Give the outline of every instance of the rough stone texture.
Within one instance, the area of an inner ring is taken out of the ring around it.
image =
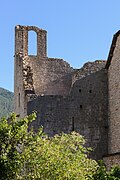
[[[83,67],[81,69],[77,69],[75,73],[73,74],[72,79],[72,84],[74,84],[76,80],[81,79],[93,73],[97,73],[95,72],[102,70],[100,69],[104,69],[106,62],[107,61],[101,60],[97,60],[94,62],[89,62],[85,63]]]
[[[109,86],[109,154],[120,152],[120,34],[117,39],[116,45],[111,62],[111,64],[108,71]]]
[[[71,73],[74,71],[73,68],[71,68],[69,64],[61,59],[45,58],[33,57],[31,56],[27,59],[29,59],[30,65],[33,71],[33,84],[35,92],[35,94],[42,95],[40,94],[49,95],[65,95],[69,94],[69,92],[72,82],[72,78]]]
[[[28,114],[30,114],[33,110],[37,111],[38,120],[33,123],[36,131],[41,124],[44,128],[44,131],[50,136],[52,136],[57,133],[57,134],[63,132],[68,133],[74,130],[74,131],[78,132],[83,135],[84,135],[87,140],[87,146],[91,146],[95,151],[90,155],[95,159],[101,159],[104,154],[107,154],[107,132],[108,128],[107,121],[107,110],[106,112],[107,106],[107,78],[105,70],[100,71],[92,74],[76,81],[73,86],[69,95],[64,97],[59,95],[45,95],[39,96],[33,95],[27,96],[28,100]]]
[[[119,79],[120,71],[119,59],[120,45],[119,47],[120,39],[119,35],[117,38],[116,47],[112,48],[112,61],[107,60],[107,64],[105,67],[106,61],[87,62],[81,69],[74,69],[66,62],[62,59],[52,58],[47,57],[46,31],[33,26],[22,26],[18,25],[15,29],[15,111],[22,117],[30,113],[35,110],[37,111],[37,120],[32,125],[36,131],[42,125],[45,131],[49,136],[53,136],[54,134],[63,132],[68,133],[72,131],[76,131],[85,136],[87,141],[86,146],[91,146],[94,150],[90,156],[95,159],[101,159],[103,156],[108,164],[108,159],[112,162],[111,158],[115,160],[114,155],[104,156],[108,154],[118,153],[120,150],[120,130],[119,132],[120,122],[119,120],[120,114],[119,108],[120,104],[120,95],[119,91],[120,87]],[[28,34],[31,30],[36,32],[37,38],[37,56],[28,55]],[[108,106],[109,108],[109,123],[108,120]]]
[[[14,108],[16,109],[14,109],[16,113],[21,115],[21,117],[24,117],[27,113],[27,109],[26,111],[27,104],[25,96],[25,91],[23,83],[23,75],[24,77],[23,72],[23,58],[21,54],[15,54],[15,64],[14,75],[15,73],[14,78],[14,101],[15,105]]]
[[[27,109],[26,94],[29,93],[34,93],[33,81],[33,77],[32,68],[30,67],[30,63],[28,53],[28,32],[32,30],[36,32],[37,36],[37,55],[39,58],[42,57],[46,57],[46,31],[43,30],[33,26],[21,26],[19,25],[15,27],[15,59],[14,63],[15,69],[15,78],[14,76],[15,82],[14,90],[15,96],[14,94],[15,104],[15,112],[21,115],[21,117],[25,116],[27,113]]]

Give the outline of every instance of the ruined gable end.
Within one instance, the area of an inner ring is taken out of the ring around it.
[[[72,68],[65,60],[57,58],[51,58],[47,57],[47,32],[34,26],[21,26],[19,25],[15,27],[15,56],[14,60],[15,64],[15,91],[14,95],[15,99],[15,112],[22,117],[35,111],[37,111],[37,120],[30,126],[33,126],[35,131],[42,125],[46,133],[50,136],[61,133],[62,132],[69,133],[73,130],[83,135],[87,140],[86,146],[90,146],[94,149],[90,156],[94,159],[102,159],[104,157],[108,163],[111,157],[111,162],[113,162],[115,158],[119,156],[120,148],[120,130],[119,132],[120,123],[119,119],[120,115],[120,79],[119,81],[120,73],[120,31],[115,34],[111,47],[107,62],[103,60],[97,60],[93,62],[86,62],[83,67],[79,69]],[[35,32],[36,38],[37,52],[33,55],[28,53],[29,45],[29,32],[31,31]]]

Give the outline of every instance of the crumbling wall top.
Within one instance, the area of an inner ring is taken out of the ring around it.
[[[47,33],[47,31],[42,29],[35,26],[28,26],[16,25],[15,28],[15,30],[24,30],[28,31],[32,30],[36,32],[42,31]]]
[[[29,31],[34,31],[36,34],[37,40],[36,44],[37,42],[37,52],[36,56],[44,58],[45,57],[47,57],[47,31],[41,29],[35,26],[25,26],[17,25],[15,28],[15,54],[21,52],[23,53],[23,56],[27,56],[28,54],[29,41],[28,43],[29,35]]]
[[[100,71],[100,70],[105,68],[106,60],[97,60],[93,62],[88,62],[84,64],[82,68],[78,69],[73,73],[72,79],[72,83],[73,85],[75,81],[79,79],[81,79],[85,77],[90,75],[90,74],[98,72],[96,71]]]

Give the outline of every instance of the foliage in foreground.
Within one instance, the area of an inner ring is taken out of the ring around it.
[[[110,171],[107,171],[105,164],[104,165],[103,161],[100,161],[98,162],[99,166],[95,174],[94,175],[94,180],[120,180],[120,166],[116,165],[111,168]]]
[[[99,166],[97,162],[88,158],[86,154],[90,151],[83,146],[85,142],[82,136],[77,133],[73,132],[71,134],[67,134],[57,135],[51,138],[50,138],[44,134],[41,127],[38,133],[34,133],[32,130],[28,131],[28,125],[36,118],[36,114],[34,113],[22,119],[18,119],[14,113],[13,113],[9,119],[3,118],[0,121],[0,179],[3,180],[90,180],[94,179],[101,180],[108,180],[106,179],[114,180],[110,177],[112,177],[116,180],[115,177],[119,177],[120,169],[117,168],[116,171],[107,173],[105,166]]]
[[[35,120],[36,116],[33,112],[33,114],[25,118],[18,120],[15,114],[12,114],[8,122],[5,118],[2,118],[0,122],[0,180],[17,179],[25,179],[29,180],[36,179],[44,179],[42,180],[51,179],[80,179],[82,180],[92,178],[92,176],[96,170],[98,164],[94,160],[88,159],[86,153],[89,151],[83,147],[84,141],[83,137],[78,134],[74,132],[67,134],[57,135],[49,139],[43,132],[42,133],[42,127],[36,135],[31,129],[28,133],[28,127],[29,123]]]

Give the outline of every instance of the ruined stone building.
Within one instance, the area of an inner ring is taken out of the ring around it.
[[[30,113],[34,110],[37,111],[37,119],[33,124],[35,131],[42,125],[45,131],[49,136],[53,136],[54,134],[63,132],[68,133],[72,131],[76,131],[85,136],[87,142],[87,146],[91,146],[94,150],[91,154],[91,157],[95,159],[100,159],[104,157],[106,163],[112,163],[116,161],[120,162],[120,78],[120,30],[114,36],[107,61],[102,61],[88,62],[80,69],[74,69],[66,62],[62,59],[52,58],[47,58],[47,37],[46,39],[47,32],[34,26],[21,26],[19,25],[15,27],[15,112],[19,114],[22,117]],[[28,54],[28,36],[30,30],[36,32],[37,40],[37,54],[33,56]]]

